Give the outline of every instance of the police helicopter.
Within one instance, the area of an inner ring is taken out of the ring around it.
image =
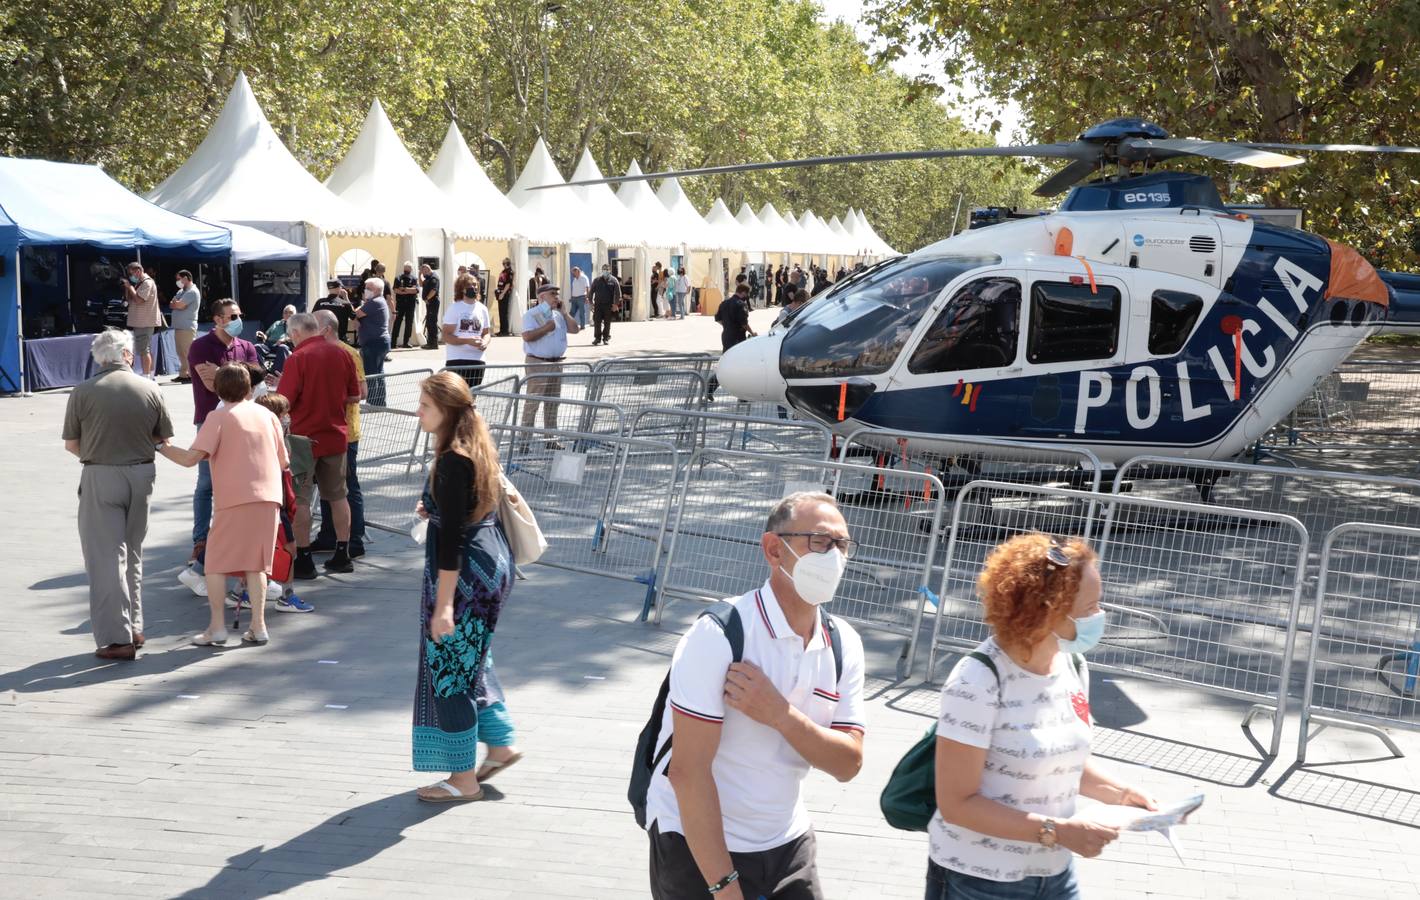
[[[1354,249],[1309,233],[1261,221],[1229,209],[1207,176],[1175,170],[1150,171],[1159,161],[1199,156],[1263,169],[1301,164],[1304,159],[1280,151],[1420,153],[1417,147],[1222,142],[1170,137],[1161,127],[1136,119],[1116,119],[1085,130],[1076,141],[1039,145],[900,152],[735,165],[638,176],[648,179],[815,165],[968,156],[1027,156],[1070,160],[1035,191],[1045,197],[1072,190],[1056,212],[965,232],[868,268],[817,297],[778,333],[747,340],[723,354],[717,373],[722,390],[741,399],[781,402],[845,435],[865,426],[917,433],[911,452],[953,453],[953,435],[1068,445],[1090,448],[1108,466],[1145,453],[1208,459],[1232,459],[1262,437],[1363,341],[1386,323],[1407,319],[1420,326],[1420,292],[1396,290]]]

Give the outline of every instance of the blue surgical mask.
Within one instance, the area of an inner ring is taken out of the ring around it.
[[[134,285],[138,284],[140,280],[138,276],[134,275],[129,275],[129,281]]]
[[[243,324],[241,318],[235,318],[223,325],[223,328],[229,336],[235,338],[240,337],[243,331]]]
[[[1103,609],[1095,614],[1077,619],[1072,618],[1076,626],[1077,636],[1073,639],[1066,639],[1057,635],[1060,651],[1068,654],[1079,653],[1087,653],[1099,643],[1103,636],[1106,625],[1106,614]]]

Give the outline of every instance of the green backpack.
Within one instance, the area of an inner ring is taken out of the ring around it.
[[[925,734],[899,761],[880,796],[880,808],[887,822],[893,827],[901,830],[925,832],[937,807],[935,788],[936,723]],[[967,655],[986,666],[1000,682],[999,672],[990,657],[981,652],[973,651]],[[1072,654],[1070,660],[1078,677],[1084,662],[1079,654]]]

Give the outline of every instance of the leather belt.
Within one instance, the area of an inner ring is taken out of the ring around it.
[[[565,360],[565,357],[548,358],[536,356],[537,355],[528,354],[528,356],[536,360],[544,362],[559,362]]]

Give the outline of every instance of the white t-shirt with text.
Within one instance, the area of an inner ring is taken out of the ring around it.
[[[1062,820],[1074,815],[1082,772],[1090,756],[1091,736],[1088,697],[1088,670],[1082,666],[1078,676],[1068,655],[1058,653],[1050,675],[1042,676],[1021,668],[990,637],[975,649],[993,660],[1000,680],[981,662],[968,656],[955,665],[942,690],[937,737],[988,750],[978,793],[1009,807]],[[1035,842],[1019,842],[988,836],[944,821],[938,811],[929,824],[930,856],[941,867],[980,878],[1005,882],[1060,874],[1070,865],[1071,851],[1059,846],[1051,850]]]
[[[442,325],[454,325],[454,334],[461,338],[475,338],[491,328],[491,318],[487,307],[480,301],[470,301],[462,299],[449,305],[443,314]],[[445,346],[447,359],[464,360],[483,360],[485,350],[471,345],[450,343]]]

